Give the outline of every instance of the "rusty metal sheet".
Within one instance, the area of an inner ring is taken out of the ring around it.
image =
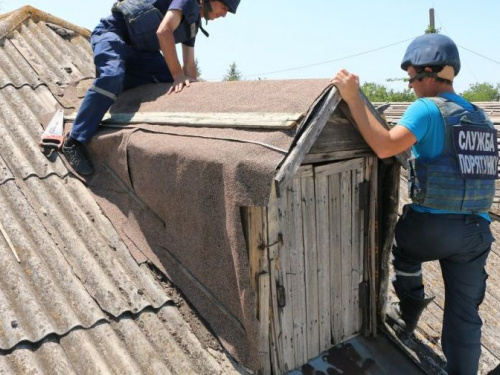
[[[300,368],[288,372],[287,375],[335,375],[339,374],[358,375],[385,375],[390,374],[423,375],[423,371],[406,355],[395,345],[383,335],[378,335],[377,338],[359,336],[333,347],[310,360]]]

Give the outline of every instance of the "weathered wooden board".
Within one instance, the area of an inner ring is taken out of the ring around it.
[[[319,314],[319,339],[320,351],[323,351],[331,347],[331,320],[330,297],[330,289],[335,286],[330,285],[330,233],[329,210],[329,195],[328,176],[316,176],[315,183],[316,214],[317,236],[318,266],[317,272],[318,282]]]
[[[348,171],[360,169],[364,168],[364,160],[361,158],[354,159],[335,163],[334,163],[323,166],[319,166],[315,168],[315,172],[316,176],[328,175],[337,174]]]
[[[278,187],[277,189],[278,197],[280,194],[280,186],[287,186],[287,181],[290,181],[294,176],[306,154],[317,140],[318,136],[322,131],[330,116],[334,111],[341,100],[341,96],[336,88],[332,88],[328,93],[323,103],[320,104],[320,107],[318,112],[301,135],[295,146],[284,161],[275,177],[275,181]]]
[[[102,121],[104,125],[120,125],[120,127],[126,127],[135,124],[163,124],[185,126],[247,128],[288,129],[296,126],[303,117],[303,113],[258,113],[254,112],[242,113],[207,113],[173,112],[145,112],[123,113],[108,113],[104,117]],[[69,122],[74,121],[76,117],[76,112],[65,117],[65,121]]]
[[[328,176],[329,184],[329,200],[330,206],[329,210],[330,242],[330,284],[332,287],[330,293],[330,300],[332,335],[333,344],[341,343],[343,338],[342,321],[343,310],[342,307],[342,253],[341,232],[342,228],[341,221],[341,180],[339,174],[333,174]]]
[[[258,280],[260,272],[268,272],[267,257],[264,253],[263,245],[265,240],[264,235],[265,231],[266,209],[261,207],[244,207],[243,212],[245,235],[249,259],[250,275],[250,284],[253,291],[258,291]]]
[[[268,273],[261,273],[258,280],[259,300],[259,353],[261,362],[261,368],[264,374],[271,374],[270,336],[270,278]]]
[[[341,243],[342,265],[342,295],[341,299],[342,303],[342,339],[345,339],[350,333],[353,315],[356,311],[353,311],[352,280],[352,261],[351,257],[352,247],[351,229],[352,221],[352,211],[351,192],[352,188],[351,181],[351,171],[345,171],[340,174],[341,190],[341,216],[342,220],[341,227]]]
[[[305,302],[306,297],[305,280],[304,249],[304,243],[302,227],[303,223],[301,193],[301,183],[300,178],[294,178],[292,184],[292,194],[291,201],[293,224],[293,235],[291,247],[289,249],[290,255],[290,266],[292,270],[293,281],[292,284],[293,294],[292,307],[294,323],[294,342],[296,362],[304,363],[308,360],[307,349],[306,309]]]
[[[316,239],[316,223],[315,210],[314,181],[313,177],[301,178],[301,192],[302,208],[303,226],[305,267],[306,293],[307,334],[308,352],[308,357],[312,358],[320,352],[319,347],[319,311],[318,280],[317,276],[318,266],[318,253]]]
[[[279,200],[276,196],[274,188],[271,196],[270,205],[275,204],[277,208],[277,217],[280,232],[277,245],[279,253],[276,265],[279,270],[277,282],[282,289],[281,302],[279,313],[281,323],[283,355],[283,359],[285,370],[296,368],[301,363],[296,363],[294,347],[294,323],[292,298],[296,297],[292,285],[292,278],[295,276],[290,267],[290,249],[292,245],[293,231],[291,213],[292,207],[291,190],[289,187]]]
[[[369,157],[375,155],[371,149],[369,150],[350,150],[344,151],[326,152],[318,154],[308,154],[304,157],[303,164],[317,164],[341,160],[352,159],[362,157]]]
[[[278,213],[279,208],[276,199],[275,187],[272,188],[270,200],[274,204],[269,204],[267,210],[267,225],[266,244],[269,261],[269,265],[271,298],[270,302],[271,316],[271,345],[274,373],[279,374],[285,368],[284,355],[284,341],[282,331],[282,322],[278,305],[279,296],[278,295],[282,281],[282,275],[281,270],[279,249],[280,243],[280,233]]]
[[[378,300],[377,291],[379,284],[378,264],[379,254],[377,234],[379,230],[377,214],[378,200],[378,160],[374,157],[366,159],[365,180],[370,182],[369,203],[369,212],[366,220],[368,227],[366,233],[367,242],[362,263],[366,269],[364,279],[369,281],[369,307],[370,311],[369,322],[369,327],[367,327],[375,337],[377,333],[377,302]]]
[[[358,131],[349,121],[340,121],[338,117],[329,120],[316,141],[307,154],[316,154],[340,151],[366,150],[370,150],[370,148]]]
[[[360,210],[359,184],[363,181],[364,163],[363,159],[360,159],[363,165],[361,168],[353,170],[351,175],[352,181],[352,196],[351,200],[352,204],[352,222],[351,226],[352,232],[351,236],[352,240],[351,264],[352,286],[351,286],[353,313],[350,329],[350,333],[359,332],[361,327],[361,313],[359,297],[359,286],[363,279],[363,269],[360,259],[364,249],[363,243],[362,220],[364,212]]]

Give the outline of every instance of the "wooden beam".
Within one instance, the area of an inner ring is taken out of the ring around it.
[[[103,125],[122,125],[119,127],[127,127],[133,124],[146,124],[169,125],[201,127],[219,127],[242,128],[283,129],[289,129],[295,126],[300,122],[304,115],[303,113],[275,113],[255,112],[233,113],[203,113],[181,112],[146,112],[124,113],[108,113],[104,117],[102,121]],[[71,122],[75,120],[76,113],[64,117],[66,122]]]
[[[286,185],[293,177],[296,171],[307,153],[311,148],[332,114],[341,100],[341,96],[336,88],[332,86],[330,90],[325,93],[326,97],[320,105],[319,111],[312,116],[314,116],[300,137],[297,143],[284,162],[275,177],[276,189],[279,198],[280,195],[280,188]]]
[[[245,223],[243,226],[244,228],[249,258],[250,278],[250,285],[253,291],[255,291],[258,295],[258,281],[260,273],[264,272],[268,273],[268,265],[267,258],[263,261],[262,256],[265,244],[265,225],[264,223],[266,214],[264,208],[260,207],[245,207],[242,211],[242,217]]]
[[[362,157],[369,157],[374,155],[372,150],[360,150],[338,151],[319,154],[307,154],[301,164],[315,164],[329,162],[333,161],[350,159]]]

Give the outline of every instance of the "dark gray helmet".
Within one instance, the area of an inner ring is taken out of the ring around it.
[[[456,77],[460,70],[460,59],[458,49],[455,43],[448,37],[444,35],[435,33],[421,35],[411,42],[407,49],[401,64],[401,68],[406,71],[410,65],[417,67],[438,66],[452,66]]]
[[[235,14],[238,6],[240,2],[240,0],[219,0],[222,2],[226,5],[231,13]]]

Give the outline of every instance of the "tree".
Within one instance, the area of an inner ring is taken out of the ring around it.
[[[433,27],[435,26],[429,25],[428,26],[426,30],[425,29],[425,34],[435,33],[439,33],[440,31],[440,29]]]
[[[483,101],[496,101],[500,100],[500,83],[497,83],[496,87],[489,83],[483,82],[485,83],[480,83],[470,84],[470,88],[460,94],[469,101],[476,101],[474,102]]]
[[[198,59],[195,59],[196,72],[196,76],[197,80],[201,80],[201,76],[202,72],[199,66],[199,64]]]
[[[391,102],[411,102],[416,100],[417,99],[414,93],[411,89],[406,89],[402,91],[398,91],[390,90],[389,98]]]
[[[233,62],[229,67],[227,72],[223,79],[223,81],[240,81],[242,77],[242,73],[237,69],[237,66],[235,62]]]
[[[402,91],[396,91],[392,89],[389,90],[383,85],[371,82],[365,82],[361,87],[362,90],[371,102],[403,102],[414,101],[416,98],[414,94],[410,89],[406,89]]]

